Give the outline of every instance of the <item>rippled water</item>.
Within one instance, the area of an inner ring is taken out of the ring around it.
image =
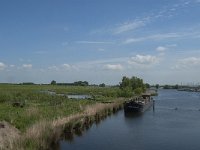
[[[155,98],[155,112],[151,109],[147,111],[141,115],[132,115],[134,114],[125,115],[123,110],[114,115],[108,118],[103,121],[98,125],[94,125],[87,131],[81,136],[77,136],[71,141],[60,141],[59,149],[62,150],[120,150],[189,150],[200,150],[200,93],[187,92],[183,92],[174,90],[159,90],[159,96]]]

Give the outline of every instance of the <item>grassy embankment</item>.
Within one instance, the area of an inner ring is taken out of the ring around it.
[[[116,110],[120,105],[116,99],[120,96],[118,88],[106,87],[105,88],[95,87],[66,86],[38,85],[10,85],[2,84],[0,87],[0,121],[5,121],[9,123],[15,127],[21,132],[16,144],[16,139],[9,139],[9,141],[6,145],[10,150],[14,145],[14,149],[48,149],[50,141],[57,141],[51,138],[59,137],[63,130],[71,133],[84,128],[91,124],[92,122],[97,121]],[[54,91],[57,93],[70,94],[70,93],[83,94],[89,94],[94,96],[94,99],[90,100],[71,100],[66,97],[62,96],[54,95],[50,95],[46,93],[42,93],[39,91],[47,91],[45,90]],[[26,104],[22,107],[13,107],[13,102],[18,102],[21,104]],[[110,104],[102,104],[102,102],[115,102]],[[91,105],[93,107],[87,107]]]

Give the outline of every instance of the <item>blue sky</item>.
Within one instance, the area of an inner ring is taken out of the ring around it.
[[[12,0],[1,0],[0,6],[0,82],[10,82],[14,83],[25,82],[48,83],[52,80],[59,82],[72,82],[80,80],[86,80],[92,83],[98,84],[103,82],[107,84],[117,84],[121,80],[122,76],[137,76],[143,78],[145,82],[153,84],[176,84],[199,83],[200,65],[200,0],[100,0],[33,0],[20,0],[16,1]]]

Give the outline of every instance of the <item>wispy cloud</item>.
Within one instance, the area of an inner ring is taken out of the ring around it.
[[[118,23],[114,25],[111,25],[111,26],[98,29],[93,30],[89,33],[92,35],[99,34],[110,34],[115,35],[124,33],[132,31],[136,31],[135,30],[144,26],[147,24],[149,17],[148,19],[146,18],[139,18],[141,19],[132,20],[134,21],[129,21]]]
[[[53,65],[48,67],[47,70],[52,71],[69,71],[76,70],[77,71],[78,70],[78,66],[74,65],[76,64],[73,65],[66,63],[59,65]]]
[[[131,22],[127,22],[121,25],[120,25],[114,29],[113,28],[113,33],[116,34],[124,33],[125,32],[132,31],[138,28],[145,26],[146,21],[144,20],[138,20]]]
[[[98,41],[77,41],[74,43],[83,44],[114,44],[114,42]]]
[[[79,62],[74,65],[77,65],[81,67],[81,66],[85,66],[98,65],[112,64],[116,64],[126,62],[128,61],[129,57],[119,57],[117,58],[111,58],[96,60],[95,60],[80,62]]]
[[[129,38],[127,39],[122,43],[127,44],[133,43],[140,42],[148,40],[159,40],[168,39],[181,37],[182,36],[178,33],[167,33],[165,34],[158,34],[147,36],[136,38]]]
[[[148,15],[141,17],[140,16],[135,19],[134,19],[131,21],[127,21],[119,23],[116,25],[111,25],[108,27],[106,27],[98,29],[91,31],[91,34],[112,34],[116,34],[129,33],[130,31],[134,31],[140,28],[147,26],[147,25],[156,21],[159,19],[170,18],[172,18],[176,16],[178,11],[180,10],[184,10],[188,7],[195,3],[199,3],[200,0],[184,0],[172,5],[164,6],[159,9],[149,12]],[[143,39],[132,39],[133,42],[143,41]]]

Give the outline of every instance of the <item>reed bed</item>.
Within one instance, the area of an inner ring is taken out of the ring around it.
[[[87,129],[94,123],[98,123],[103,119],[120,109],[122,108],[122,101],[117,101],[116,103],[104,104],[98,103],[91,106],[86,106],[84,111],[81,113],[74,114],[67,117],[60,118],[50,121],[42,121],[35,124],[26,130],[26,131],[16,142],[15,149],[23,150],[28,149],[50,149],[56,145],[61,138],[71,137],[75,134],[78,135],[82,135],[82,132]]]

